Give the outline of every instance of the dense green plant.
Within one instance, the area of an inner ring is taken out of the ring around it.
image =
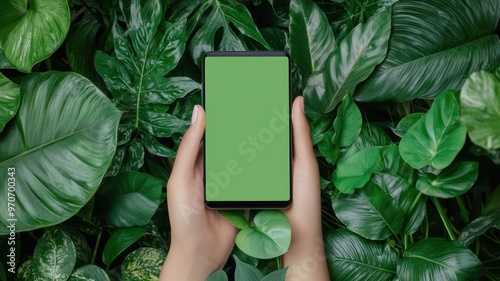
[[[287,50],[293,57],[293,96],[303,95],[321,175],[323,223],[328,267],[332,280],[500,280],[500,183],[497,174],[500,163],[500,44],[499,35],[500,2],[496,0],[314,0],[239,0],[105,0],[3,0],[0,5],[0,236],[1,253],[10,253],[9,238],[15,235],[16,275],[10,273],[5,254],[0,257],[0,280],[156,280],[168,250],[170,228],[165,203],[165,189],[178,144],[188,126],[193,104],[200,104],[200,62],[204,53],[211,50]],[[206,280],[229,280],[284,280],[287,269],[280,269],[279,257],[289,249],[291,234],[288,221],[280,211],[229,211],[220,213],[239,229],[233,254],[223,270],[214,271]],[[15,208],[8,204],[10,178],[15,178]],[[11,234],[8,218],[17,217],[15,233]]]

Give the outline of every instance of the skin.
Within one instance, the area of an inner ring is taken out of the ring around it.
[[[198,104],[193,111],[192,124],[185,134],[179,147],[172,173],[167,186],[167,200],[172,234],[170,250],[161,272],[159,280],[204,280],[211,272],[224,266],[234,246],[237,229],[215,211],[205,208],[203,198],[203,156],[200,143],[205,130],[205,111]],[[319,172],[311,141],[309,127],[304,112],[303,97],[297,97],[292,108],[292,116],[294,151],[293,168],[293,205],[288,209],[283,211],[290,221],[292,233],[292,241],[288,252],[284,254],[282,265],[288,268],[286,281],[313,280],[329,280],[323,245],[321,223],[321,207]]]

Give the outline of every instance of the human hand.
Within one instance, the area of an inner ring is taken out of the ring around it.
[[[197,104],[193,110],[192,124],[185,134],[181,142],[167,187],[167,198],[169,215],[171,227],[171,246],[165,263],[160,276],[160,280],[203,280],[213,271],[224,266],[234,245],[237,229],[214,210],[207,209],[204,204],[203,157],[203,152],[200,145],[205,129],[205,111]]]
[[[288,266],[287,276],[287,280],[329,280],[324,250],[321,221],[321,196],[319,170],[310,135],[310,131],[304,111],[303,97],[297,97],[294,102],[292,108],[293,142],[293,202],[291,207],[283,212],[288,218],[290,222],[292,236],[290,248],[283,256],[283,266]]]

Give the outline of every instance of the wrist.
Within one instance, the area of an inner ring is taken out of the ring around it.
[[[180,281],[185,280],[194,281],[198,280],[203,281],[210,273],[223,266],[200,253],[195,247],[181,247],[172,245],[169,251],[159,280],[178,280]]]

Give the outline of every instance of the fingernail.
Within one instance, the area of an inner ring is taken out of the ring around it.
[[[302,97],[301,100],[300,104],[301,102],[301,106],[303,113],[305,113],[304,104],[304,97]]]
[[[191,124],[194,124],[196,121],[198,113],[198,107],[196,104],[193,108],[192,116],[191,120]]]

